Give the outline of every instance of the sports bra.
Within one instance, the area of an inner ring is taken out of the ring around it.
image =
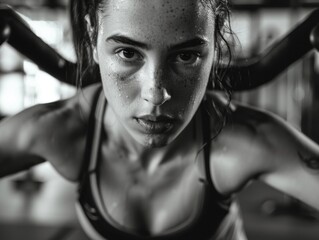
[[[119,240],[207,240],[211,239],[244,240],[245,239],[242,229],[241,222],[236,213],[236,209],[232,206],[232,197],[225,197],[218,193],[214,186],[210,172],[209,162],[210,150],[210,144],[206,144],[203,149],[204,159],[205,176],[199,180],[204,186],[204,196],[200,211],[194,219],[188,224],[182,228],[172,232],[153,235],[135,234],[110,223],[103,217],[102,210],[97,201],[98,194],[96,194],[98,184],[98,180],[97,170],[100,146],[100,140],[102,132],[103,122],[103,118],[106,104],[106,100],[103,94],[97,94],[94,106],[89,119],[89,127],[94,131],[88,131],[87,142],[85,154],[85,160],[82,166],[81,178],[78,188],[78,194],[77,209],[80,216],[80,222],[86,233],[94,239]],[[210,127],[209,118],[201,106],[202,122],[202,127],[204,142],[209,142],[210,138]]]

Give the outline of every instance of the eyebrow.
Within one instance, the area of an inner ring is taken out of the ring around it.
[[[169,49],[174,50],[182,49],[186,48],[202,46],[203,45],[207,45],[208,41],[206,39],[199,37],[195,37],[195,38],[188,40],[184,42],[179,43],[175,45],[170,46]]]
[[[135,40],[129,37],[122,35],[117,34],[111,36],[106,39],[106,42],[108,42],[112,41],[118,43],[126,44],[134,46],[139,48],[146,49],[146,50],[151,48],[150,47],[148,44],[141,42]],[[205,45],[209,42],[204,38],[200,37],[195,37],[195,38],[188,40],[184,42],[178,43],[179,44],[169,46],[168,49],[172,50],[176,50],[185,48],[194,47]]]
[[[107,42],[113,41],[114,42],[119,43],[126,44],[134,46],[145,49],[149,49],[149,46],[147,44],[137,41],[125,36],[116,34],[118,35],[113,35],[107,38],[106,41]]]

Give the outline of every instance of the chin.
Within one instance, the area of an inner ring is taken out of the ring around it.
[[[159,148],[164,147],[170,144],[173,140],[166,136],[150,135],[149,135],[145,137],[140,143],[147,148]]]

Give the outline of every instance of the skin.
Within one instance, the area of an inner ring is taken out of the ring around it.
[[[167,3],[163,1],[140,1],[110,1],[109,6],[113,6],[99,14],[99,24],[97,44],[94,52],[95,60],[100,66],[103,87],[105,96],[110,106],[105,117],[106,125],[112,126],[112,136],[119,139],[128,139],[131,143],[123,145],[135,145],[135,150],[141,152],[141,148],[162,147],[172,142],[183,130],[188,124],[198,108],[206,89],[214,55],[214,23],[211,12],[196,1],[171,1]],[[152,133],[140,128],[134,118],[148,114],[169,116],[177,120],[170,131],[163,133]],[[125,37],[144,44],[146,48],[123,42],[118,36]],[[181,44],[195,39],[200,42],[186,47],[177,47]],[[136,146],[136,141],[142,146]]]
[[[205,91],[214,56],[213,15],[195,0],[117,1],[113,0],[99,15],[99,26],[98,37],[94,50],[94,60],[100,65],[103,89],[107,102],[103,125],[104,136],[101,141],[99,176],[102,200],[113,220],[126,230],[138,233],[161,234],[173,229],[177,229],[194,220],[196,213],[201,211],[201,201],[204,195],[204,186],[199,180],[204,178],[203,155],[197,153],[202,144],[201,120],[197,110],[204,96],[221,108],[225,108],[225,102],[218,94]],[[319,179],[318,168],[316,162],[319,155],[319,146],[274,115],[238,104],[233,104],[228,122],[221,133],[211,142],[210,172],[215,186],[220,193],[226,195],[238,192],[252,180],[258,179],[319,209]],[[99,91],[99,85],[92,85],[68,100],[32,107],[0,123],[0,176],[2,177],[48,160],[62,176],[74,182],[79,181],[79,171],[83,161],[87,132],[91,130],[87,123],[93,104],[94,97]],[[176,120],[169,130],[158,133],[141,129],[134,118],[143,114],[159,114],[173,116]],[[199,36],[205,40],[205,44],[191,46],[173,51],[170,47]],[[186,64],[184,60],[189,60],[184,54],[190,50],[200,52],[200,60],[193,65]],[[123,42],[123,36],[148,45],[147,49],[134,46]],[[213,137],[217,123],[213,115],[211,121]],[[135,60],[127,62],[127,57]],[[92,28],[88,20],[88,29]],[[122,38],[116,38],[120,33]]]
[[[97,42],[94,51],[94,58],[100,67],[103,89],[109,106],[106,110],[104,121],[105,127],[112,138],[112,143],[105,147],[104,152],[109,155],[108,160],[103,162],[101,168],[101,182],[110,185],[121,186],[117,191],[112,187],[102,189],[103,198],[107,206],[113,206],[111,212],[113,219],[130,230],[138,231],[142,229],[155,233],[163,231],[184,221],[197,206],[202,194],[202,187],[195,180],[198,168],[190,169],[190,163],[195,157],[196,150],[191,144],[190,128],[186,128],[189,124],[198,108],[204,95],[212,66],[214,55],[214,22],[211,12],[197,1],[141,1],[110,1],[108,5],[113,6],[99,13],[99,25]],[[151,114],[157,116],[165,115],[174,118],[174,124],[168,131],[160,132],[147,131],[136,122],[135,117]],[[183,204],[186,210],[181,214],[178,204],[182,203],[169,193],[173,190],[189,197]],[[187,152],[184,163],[176,162],[176,155],[181,148],[189,145],[192,152]],[[130,43],[126,39],[130,39],[136,42],[142,43],[145,47]],[[182,190],[187,182],[193,187],[188,190]],[[165,162],[172,162],[170,167],[159,167]],[[135,215],[136,208],[142,208],[142,214]],[[131,207],[135,201],[139,201],[139,207]],[[169,177],[172,171],[176,172],[176,177]],[[120,147],[122,158],[116,153]],[[189,172],[187,178],[183,176],[185,171]],[[184,178],[183,184],[179,183],[180,178]],[[162,180],[170,178],[170,183]],[[185,48],[180,45],[188,43]]]

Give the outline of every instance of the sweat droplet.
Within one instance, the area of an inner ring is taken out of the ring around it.
[[[164,91],[164,100],[165,102],[171,99],[171,97],[166,90],[167,89],[163,89]]]

